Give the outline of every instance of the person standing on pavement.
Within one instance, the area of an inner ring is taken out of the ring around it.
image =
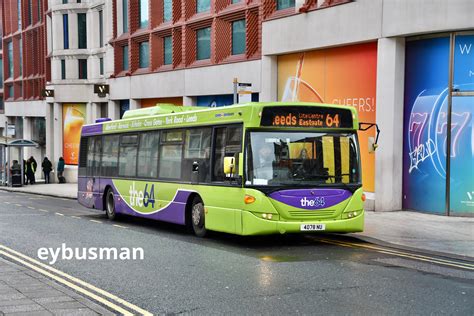
[[[58,175],[58,179],[60,182],[61,184],[61,178],[64,178],[63,175],[65,164],[63,157],[60,157],[58,162],[57,169]]]
[[[28,183],[28,178],[27,174],[26,161],[27,160],[23,159],[23,167],[24,185],[27,185]]]
[[[32,172],[32,184],[35,184],[36,182],[35,177],[35,173],[37,169],[37,165],[38,166],[36,161],[32,155],[30,158],[31,162]]]
[[[45,157],[42,163],[42,168],[45,178],[45,183],[48,184],[50,183],[50,173],[52,169],[52,164],[47,157]]]

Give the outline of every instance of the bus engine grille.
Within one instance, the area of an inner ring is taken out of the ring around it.
[[[336,212],[336,210],[326,210],[312,211],[292,210],[293,211],[289,211],[289,215],[293,218],[302,218],[307,219],[312,218],[316,219],[317,218],[329,218],[333,217]]]

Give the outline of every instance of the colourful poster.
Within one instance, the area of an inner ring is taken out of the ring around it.
[[[404,208],[439,213],[446,212],[447,142],[447,116],[449,97],[448,89],[450,41],[448,36],[407,42],[406,49],[405,108],[404,119],[404,137],[403,204]],[[453,96],[451,117],[450,168],[450,209],[452,213],[474,214],[474,96]],[[457,36],[454,50],[454,91],[474,91],[473,77],[474,71],[474,36]]]
[[[83,126],[86,120],[86,104],[63,104],[63,157],[66,164],[73,165],[78,165],[78,159],[80,140],[82,126]]]
[[[279,99],[283,101],[318,102],[354,106],[358,111],[360,122],[376,123],[376,83],[377,61],[377,43],[368,43],[355,45],[280,56],[278,58],[278,89]],[[376,138],[374,129],[364,132],[359,132],[363,175],[363,187],[366,192],[374,192],[375,186],[375,154],[369,151],[369,145]]]

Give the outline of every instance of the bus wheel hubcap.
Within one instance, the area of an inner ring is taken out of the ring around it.
[[[196,226],[200,226],[201,222],[201,210],[198,204],[193,207],[192,217],[193,223]]]

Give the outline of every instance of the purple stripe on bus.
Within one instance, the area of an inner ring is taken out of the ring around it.
[[[111,179],[97,179],[94,183],[91,178],[86,178],[80,177],[78,180],[78,199],[79,203],[89,208],[103,209],[103,196],[98,192],[103,192],[107,186],[110,186],[114,192],[115,198],[115,206],[117,214],[124,214],[136,216],[178,224],[185,225],[185,210],[187,201],[189,197],[193,192],[185,191],[178,191],[174,199],[166,207],[155,213],[149,215],[136,212],[124,201],[122,197],[119,198],[119,194],[114,185]]]
[[[103,129],[103,125],[101,124],[96,124],[94,125],[83,126],[82,129],[82,136],[88,136],[102,133]]]
[[[343,189],[295,189],[293,190],[284,190],[271,193],[269,196],[273,199],[282,203],[298,208],[309,210],[315,210],[327,208],[335,205],[351,197],[352,196],[351,192]]]

